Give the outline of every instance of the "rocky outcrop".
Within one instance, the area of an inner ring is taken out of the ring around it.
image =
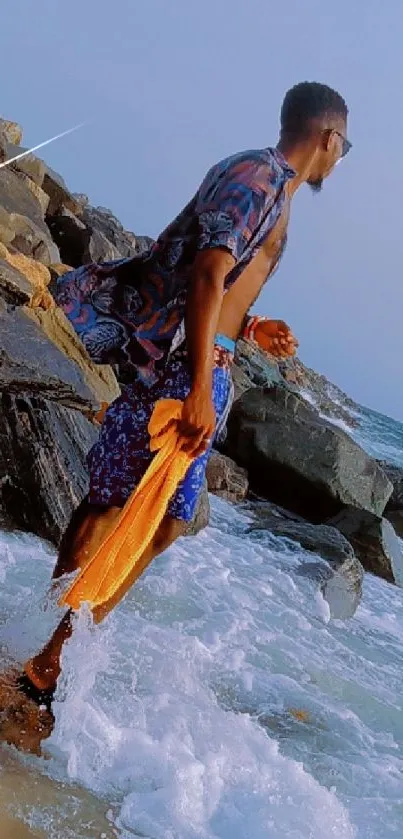
[[[5,391],[0,392],[0,526],[27,530],[58,544],[72,512],[87,492],[86,454],[98,435],[95,427],[85,419],[80,410],[69,409],[56,401],[38,396],[30,396],[26,391],[19,394]]]
[[[335,527],[346,536],[352,545],[357,556],[366,570],[392,583],[403,585],[403,556],[400,544],[393,527],[387,519],[373,514],[365,510],[347,509],[329,521],[329,524]]]
[[[328,603],[331,616],[340,619],[346,619],[353,616],[360,602],[362,594],[363,567],[355,555],[353,547],[336,527],[328,525],[314,525],[299,518],[294,520],[287,511],[272,505],[259,504],[256,510],[257,514],[255,523],[251,525],[251,531],[265,530],[299,545],[307,551],[311,552],[325,561],[302,562],[297,570],[297,574],[309,577],[319,584],[320,590]]]
[[[255,388],[243,393],[235,404],[229,420],[226,452],[237,462],[247,468],[252,485],[264,496],[314,522],[321,523],[348,504],[381,516],[392,490],[392,485],[378,464],[369,456],[343,431],[320,418],[315,410],[299,396],[281,387],[274,386],[270,389]]]
[[[110,210],[99,207],[93,208],[89,206],[81,207],[79,215],[62,206],[52,215],[48,211],[48,222],[53,238],[59,247],[62,260],[75,267],[91,262],[109,261],[133,256],[146,247],[145,242],[146,237],[142,237],[142,241],[138,244],[136,238],[133,233],[126,231]],[[153,240],[148,239],[148,248]]]
[[[243,392],[253,385],[268,387],[275,385],[284,385],[290,390],[304,393],[316,410],[330,419],[342,420],[346,426],[353,428],[359,426],[358,415],[359,409],[355,402],[348,397],[342,390],[327,380],[324,376],[317,373],[304,365],[298,357],[279,362],[273,357],[262,351],[252,342],[243,340],[238,342],[236,353],[236,365],[234,369],[234,375],[236,398]]]
[[[49,229],[45,222],[41,203],[31,190],[26,188],[25,181],[25,176],[7,167],[2,169],[2,175],[0,181],[0,240],[7,248],[10,244],[18,251],[42,262],[46,265],[60,261],[59,251],[52,239]]]
[[[112,368],[93,365],[79,339],[51,296],[52,280],[82,263],[130,257],[149,249],[152,239],[128,232],[108,208],[90,206],[87,196],[72,193],[61,176],[31,152],[2,169],[0,187],[0,522],[5,526],[26,528],[57,543],[74,507],[85,494],[87,486],[86,455],[100,428],[88,421],[100,407],[110,403],[120,391]],[[357,602],[360,574],[351,546],[339,533],[350,527],[352,542],[365,567],[399,583],[396,557],[388,559],[392,537],[383,516],[403,515],[397,476],[392,476],[393,490],[384,470],[344,433],[321,418],[319,411],[353,424],[355,405],[340,391],[297,359],[279,363],[248,341],[239,341],[233,371],[236,401],[230,420],[225,452],[213,452],[207,471],[208,490],[232,502],[243,503],[251,488],[292,512],[272,506],[271,518],[266,511],[265,528],[314,552],[321,560],[321,586],[341,595],[346,615]],[[10,160],[24,151],[19,125],[0,119],[0,161]],[[206,485],[188,534],[196,533],[209,522],[209,503]],[[327,519],[343,514],[338,533]],[[362,523],[349,524],[352,507]],[[308,571],[319,573],[317,561],[305,565]],[[313,406],[299,396],[301,390],[308,394]],[[256,515],[261,505],[253,504]]]
[[[230,502],[239,502],[245,499],[247,495],[249,485],[247,471],[238,465],[231,459],[215,451],[213,451],[209,459],[206,472],[207,485],[210,492]]]
[[[296,357],[290,361],[280,363],[279,367],[285,380],[294,384],[307,395],[320,413],[330,418],[342,420],[348,426],[355,429],[359,424],[357,417],[358,405],[339,388],[329,381],[326,377],[307,367]]]
[[[4,290],[11,303],[28,303],[32,306],[40,306],[47,308],[56,306],[48,290],[51,276],[49,269],[41,263],[18,252],[11,252],[0,242],[0,257],[4,278]],[[0,292],[3,285],[0,273]],[[14,272],[10,272],[10,265]],[[13,300],[13,291],[16,296]],[[15,271],[20,276],[19,280]],[[14,280],[10,279],[14,274]]]
[[[44,311],[37,307],[26,312],[27,316],[39,326],[44,334],[61,352],[63,356],[73,363],[74,368],[78,368],[81,380],[85,383],[91,393],[93,410],[97,410],[99,406],[104,403],[110,404],[120,394],[120,389],[114,373],[111,367],[102,365],[95,365],[90,359],[82,343],[59,307]]]

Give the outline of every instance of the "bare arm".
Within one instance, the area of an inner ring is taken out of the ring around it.
[[[188,350],[192,371],[192,385],[194,389],[206,388],[211,390],[212,380],[214,338],[217,330],[217,325],[224,293],[224,283],[227,276],[235,264],[235,260],[226,250],[214,248],[199,253],[195,260],[193,270],[193,276],[188,297],[185,324]]]
[[[191,391],[184,404],[181,432],[189,438],[187,449],[197,456],[208,447],[215,429],[215,414],[212,398],[213,351],[215,335],[223,298],[225,279],[235,264],[235,260],[226,249],[212,248],[200,252],[195,259],[191,285],[188,296],[185,323],[188,350],[192,376]]]

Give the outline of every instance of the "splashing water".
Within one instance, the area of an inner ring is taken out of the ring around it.
[[[367,575],[363,602],[355,618],[345,623],[329,620],[329,610],[313,582],[297,573],[304,554],[261,530],[247,535],[248,519],[223,502],[213,499],[213,525],[193,540],[183,540],[155,562],[120,607],[100,627],[92,628],[86,614],[80,615],[73,639],[65,647],[63,670],[55,705],[56,727],[46,745],[47,759],[19,757],[7,746],[3,753],[18,766],[19,790],[30,789],[27,778],[37,781],[38,798],[19,793],[9,811],[48,836],[64,838],[93,836],[146,837],[150,839],[308,839],[390,839],[400,834],[403,814],[402,772],[403,592]],[[54,559],[40,541],[24,536],[1,537],[0,639],[4,652],[22,659],[42,643],[56,619],[50,608],[37,619]],[[53,790],[52,806],[43,806]]]

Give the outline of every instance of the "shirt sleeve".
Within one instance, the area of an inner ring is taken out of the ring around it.
[[[268,168],[260,162],[252,161],[243,161],[230,167],[222,174],[213,170],[208,174],[199,191],[196,203],[196,217],[198,226],[197,249],[201,250],[209,248],[226,248],[238,263],[242,255],[250,240],[273,205],[275,200],[276,191],[270,182]]]

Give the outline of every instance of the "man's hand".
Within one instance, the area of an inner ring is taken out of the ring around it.
[[[285,322],[280,320],[267,320],[259,322],[255,329],[254,339],[263,350],[280,359],[286,359],[294,356],[299,343]]]
[[[188,439],[182,448],[193,456],[197,457],[209,448],[211,444],[212,438],[215,430],[216,420],[216,416],[211,393],[211,387],[194,387],[184,401],[181,422],[179,426],[180,433]]]

